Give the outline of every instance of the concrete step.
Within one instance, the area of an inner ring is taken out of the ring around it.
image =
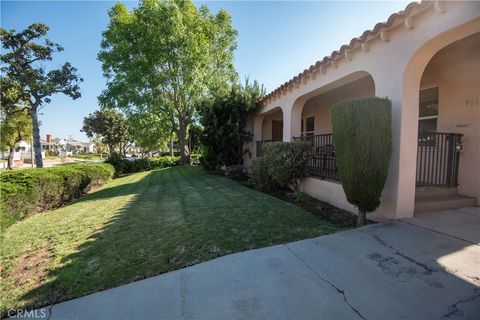
[[[470,197],[454,194],[455,195],[431,196],[426,196],[416,197],[415,201],[415,205],[414,212],[417,213],[436,211],[461,208],[466,207],[474,207],[476,204],[476,198]]]
[[[436,197],[441,197],[453,195],[457,195],[457,188],[437,187],[417,187],[416,190],[415,197],[418,198],[428,198],[438,196]]]

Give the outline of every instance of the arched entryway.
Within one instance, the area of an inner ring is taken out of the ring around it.
[[[314,95],[310,94],[303,104],[297,104],[293,111],[297,113],[297,122],[295,131],[297,135],[293,137],[293,140],[307,140],[312,142],[313,146],[313,153],[310,161],[309,168],[310,176],[324,179],[335,180],[339,180],[336,168],[331,116],[331,110],[334,105],[343,100],[357,98],[375,96],[375,87],[373,79],[370,74],[363,72],[359,72],[346,77],[314,92]]]
[[[400,187],[408,181],[415,191],[414,213],[459,207],[479,205],[480,191],[480,152],[478,148],[480,141],[480,109],[478,105],[480,81],[480,34],[474,23],[460,26],[436,37],[425,44],[414,54],[406,69],[403,85],[402,110],[402,138],[400,172]],[[407,201],[399,196],[399,201]]]
[[[257,117],[257,121],[261,123],[261,134],[259,135],[260,139],[256,140],[256,157],[261,156],[262,152],[262,147],[264,143],[271,142],[282,141],[284,140],[283,133],[284,129],[283,112],[281,107],[277,107],[263,114],[262,114]]]
[[[480,86],[480,32],[450,44],[435,54],[427,65],[421,79],[419,98],[418,146],[416,168],[416,199],[415,212],[430,211],[449,208],[475,205],[475,198],[479,196],[480,160],[479,150],[480,136],[480,105],[478,93]]]

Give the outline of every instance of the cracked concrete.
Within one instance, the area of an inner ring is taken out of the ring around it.
[[[478,305],[478,302],[474,303],[472,302],[480,298],[480,288],[476,288],[475,290],[474,288],[474,293],[469,297],[461,299],[456,302],[450,306],[448,308],[448,313],[442,316],[442,319],[463,318],[465,314],[463,310],[459,309],[459,305],[463,304],[470,303],[470,305]]]
[[[366,227],[317,238],[229,255],[193,266],[55,305],[50,310],[49,319],[294,319],[480,319],[480,246],[471,230],[471,226],[480,224],[480,209],[472,207],[470,211],[463,210],[455,222],[454,228],[450,232],[444,223],[455,218],[442,216],[453,212],[431,214],[408,220],[371,225]],[[462,218],[465,225],[466,235],[462,234]],[[434,223],[439,220],[439,227]]]
[[[296,253],[287,246],[289,245],[285,245],[306,267],[311,270],[313,274],[314,274],[322,281],[327,283],[332,287],[340,294],[342,295],[345,302],[355,313],[363,319],[365,319],[365,318],[349,301],[345,293],[345,291],[339,288],[334,284],[328,280],[324,278],[317,273],[306,263],[299,256],[295,254]]]

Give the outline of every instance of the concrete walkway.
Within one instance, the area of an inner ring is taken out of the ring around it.
[[[373,225],[327,236],[230,255],[190,267],[55,305],[47,310],[50,319],[289,319],[480,319],[480,208],[469,208],[421,215],[413,219]]]

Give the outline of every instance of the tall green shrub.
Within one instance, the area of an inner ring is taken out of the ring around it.
[[[380,205],[380,199],[387,177],[392,148],[391,103],[387,98],[369,97],[342,101],[334,106],[332,110],[332,118],[335,153],[338,171],[345,192],[349,202],[358,207],[358,225],[364,225],[366,221],[366,213],[373,211]]]
[[[207,169],[214,169],[223,165],[229,166],[233,165],[242,164],[242,157],[245,152],[243,149],[244,144],[252,140],[252,133],[245,131],[245,127],[248,114],[255,111],[257,107],[257,101],[264,95],[264,88],[255,81],[252,85],[247,81],[244,86],[237,84],[232,86],[228,92],[218,92],[213,98],[205,100],[199,105],[200,117],[200,121],[204,129],[200,139],[202,146],[202,152],[201,165]]]

